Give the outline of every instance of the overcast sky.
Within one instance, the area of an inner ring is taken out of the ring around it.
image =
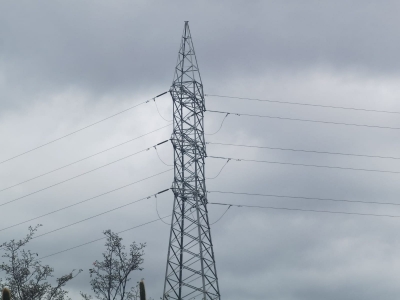
[[[199,2],[177,1],[1,1],[0,10],[0,162],[140,103],[168,90],[172,82],[184,21],[189,23],[206,94],[213,94],[291,102],[400,112],[399,1],[203,1]],[[398,299],[400,270],[400,218],[380,217],[298,211],[232,207],[211,229],[222,300],[243,300]],[[289,163],[391,171],[395,173],[362,171],[239,161],[230,161],[218,177],[207,181],[207,190],[393,203],[399,204],[400,160],[207,144],[207,155]],[[1,207],[0,229],[38,216],[170,169],[161,162],[152,146],[171,137],[171,126],[53,173],[0,192],[0,203],[8,202],[143,150],[148,150]],[[399,130],[229,115],[218,134],[206,136],[207,142],[214,142],[389,157],[399,157]],[[165,126],[172,117],[172,100],[168,94],[157,99],[161,117],[152,101],[27,154],[0,164],[1,190]],[[102,230],[120,231],[158,219],[154,197],[32,240],[27,247],[42,257],[102,237]],[[400,128],[399,114],[337,109],[253,101],[206,96],[206,109],[291,118]],[[170,171],[136,184],[39,219],[0,232],[0,242],[23,238],[29,225],[43,224],[37,234],[42,234],[156,193],[171,186],[174,174]],[[148,296],[159,299],[163,288],[170,227],[158,221],[120,234],[126,246],[134,241],[147,243],[143,272],[131,273],[132,282],[145,278]],[[208,201],[234,204],[400,216],[400,206],[344,202],[308,200],[298,198],[244,196],[211,192]],[[89,269],[105,248],[103,240],[46,258],[41,261],[55,268],[55,278],[82,267],[83,272],[66,286],[72,299],[79,299],[79,290],[90,294]],[[205,112],[205,133],[213,133],[219,128],[224,115]],[[157,197],[160,216],[171,214],[173,195],[168,192]],[[205,174],[212,178],[219,172],[225,161],[207,157]],[[173,163],[172,145],[167,143],[158,147],[160,156],[168,165]],[[209,204],[210,221],[215,222],[227,208]]]

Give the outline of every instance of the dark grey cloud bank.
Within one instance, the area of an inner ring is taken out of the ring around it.
[[[14,90],[42,93],[45,86],[47,91],[78,87],[95,94],[128,92],[133,89],[144,90],[150,86],[159,88],[159,83],[171,81],[173,63],[175,60],[179,35],[173,34],[185,19],[190,20],[193,24],[194,41],[206,82],[210,89],[220,85],[213,83],[233,76],[237,78],[258,76],[267,72],[298,72],[320,64],[334,69],[345,70],[352,69],[384,75],[388,72],[397,74],[399,67],[397,58],[398,42],[396,37],[398,2],[360,2],[354,3],[335,2],[325,3],[316,1],[312,3],[255,1],[250,3],[237,1],[221,2],[214,4],[204,2],[189,4],[121,1],[118,5],[101,1],[94,4],[90,2],[71,1],[67,3],[21,3],[7,2],[2,4],[1,21],[1,52],[2,71],[7,73],[4,84],[14,86]]]
[[[399,3],[395,2],[361,1],[357,2],[229,1],[192,3],[143,1],[51,2],[32,3],[1,2],[0,8],[0,135],[3,141],[0,154],[2,160],[70,132],[169,89],[184,21],[189,20],[206,93],[212,93],[308,103],[399,111],[397,15]],[[231,208],[224,218],[213,226],[212,231],[223,299],[377,299],[397,299],[399,294],[398,218],[381,218],[242,208]],[[338,170],[230,161],[221,175],[207,184],[210,191],[217,190],[399,203],[398,174]],[[399,130],[368,128],[229,116],[219,134],[207,137],[208,141],[388,156],[397,156]],[[1,187],[9,186],[150,131],[166,124],[158,115],[152,102],[144,106],[37,151],[0,166]],[[3,207],[2,228],[165,170],[153,149],[129,159]],[[157,218],[154,198],[34,240],[30,246],[41,255],[46,255],[101,237],[101,231],[109,228],[120,231]],[[400,127],[400,122],[395,114],[369,113],[230,100],[206,97],[208,109],[316,120]],[[251,159],[399,171],[400,161],[208,145],[208,154]],[[168,188],[173,176],[167,173],[115,193],[39,220],[43,225],[40,234],[69,224]],[[0,193],[0,202],[5,202],[110,162],[169,138],[170,130],[166,129],[53,174]],[[132,275],[133,282],[144,276],[151,296],[158,298],[162,291],[169,227],[159,222],[123,234],[124,241],[148,242],[143,272]],[[209,201],[294,208],[400,215],[400,207],[319,201],[235,196],[210,193]],[[43,260],[55,267],[58,277],[76,267],[86,271],[68,286],[72,299],[78,299],[78,291],[89,291],[89,278],[87,270],[95,259],[100,259],[103,242],[96,243]],[[0,233],[2,241],[24,236],[31,222]],[[215,132],[224,116],[206,112],[206,132]],[[161,215],[169,215],[173,196],[164,193],[158,204]],[[214,177],[225,162],[208,158],[206,175]],[[168,95],[158,99],[161,114],[170,118],[171,104]],[[165,144],[159,155],[167,162],[172,163],[172,148]],[[210,218],[215,221],[224,211],[224,207],[210,206]]]

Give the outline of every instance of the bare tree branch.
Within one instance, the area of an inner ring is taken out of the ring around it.
[[[137,287],[132,287],[130,291],[127,291],[127,284],[130,280],[129,276],[132,271],[143,269],[139,266],[143,263],[144,249],[147,244],[136,244],[134,241],[130,246],[129,254],[124,251],[125,247],[122,243],[122,238],[121,238],[110,230],[103,231],[107,238],[106,245],[106,251],[102,254],[104,259],[100,262],[96,260],[93,264],[94,268],[89,270],[90,276],[94,278],[90,281],[92,289],[97,299],[106,300],[136,300],[138,295]],[[86,300],[91,299],[91,296],[81,293],[81,296]]]
[[[24,249],[37,230],[40,224],[33,228],[29,226],[29,232],[26,237],[18,241],[12,240],[9,242],[5,242],[0,246],[0,250],[6,252],[1,256],[9,260],[0,264],[0,270],[4,271],[6,275],[5,281],[1,279],[1,285],[9,287],[12,292],[12,300],[68,300],[67,294],[68,292],[62,289],[66,283],[78,275],[83,270],[79,270],[75,276],[73,275],[74,269],[71,273],[56,279],[57,283],[54,287],[46,281],[52,276],[54,269],[47,265],[43,266],[40,261],[36,260],[38,254]]]

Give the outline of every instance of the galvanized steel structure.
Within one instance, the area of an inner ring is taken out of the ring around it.
[[[186,21],[184,29],[173,81],[170,91],[173,101],[173,132],[171,140],[174,148],[174,179],[172,188],[174,195],[174,202],[164,287],[163,300],[171,299],[182,300],[196,299],[207,300],[220,300],[220,296],[207,209],[207,197],[205,181],[205,168],[206,148],[204,136],[204,118],[205,104],[203,88],[188,23]]]

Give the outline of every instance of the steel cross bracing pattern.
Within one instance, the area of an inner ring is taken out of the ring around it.
[[[206,154],[204,135],[204,124],[203,113],[205,109],[203,88],[188,24],[186,21],[173,81],[170,91],[173,101],[173,132],[171,140],[174,148],[174,180],[172,188],[174,195],[174,201],[164,289],[163,300],[171,299],[184,300],[194,299],[215,300],[220,298],[213,248],[208,217],[204,167]]]

